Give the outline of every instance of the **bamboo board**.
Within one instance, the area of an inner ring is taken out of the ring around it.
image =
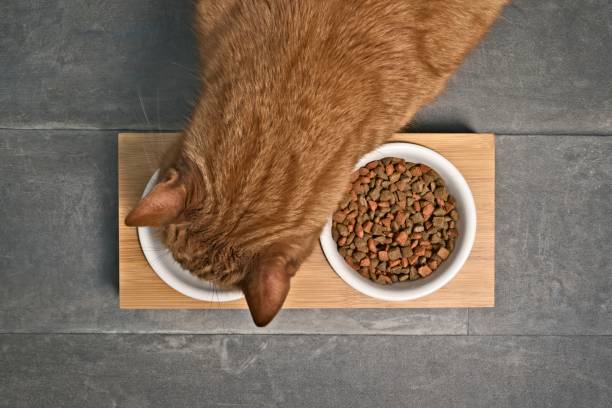
[[[291,281],[291,289],[284,305],[285,308],[432,308],[455,307],[494,307],[495,199],[495,137],[490,134],[397,134],[391,140],[411,142],[431,148],[446,157],[461,171],[471,188],[476,204],[478,223],[475,241],[471,254],[465,265],[452,281],[442,288],[427,296],[413,301],[391,302],[372,299],[354,290],[338,277],[328,264],[321,250],[318,246]],[[149,266],[141,250],[136,229],[125,226],[122,220],[138,201],[146,183],[157,166],[160,156],[177,136],[176,134],[134,133],[119,134],[118,148],[119,164],[119,257],[120,308],[128,309],[246,309],[244,300],[220,303],[213,303],[196,300],[183,295],[166,285]]]

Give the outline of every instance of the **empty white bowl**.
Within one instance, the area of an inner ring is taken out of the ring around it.
[[[382,285],[365,278],[347,264],[338,252],[337,245],[331,235],[332,218],[330,217],[321,235],[320,240],[323,251],[328,261],[337,274],[348,284],[356,290],[371,297],[383,300],[394,301],[412,300],[428,295],[447,284],[459,271],[467,259],[474,243],[477,221],[475,203],[470,189],[465,179],[453,164],[442,156],[432,150],[419,145],[399,142],[385,144],[362,157],[357,164],[355,169],[363,166],[369,162],[389,157],[401,158],[409,162],[425,164],[437,172],[445,182],[447,190],[456,200],[457,210],[461,216],[457,226],[459,234],[455,244],[455,249],[446,261],[428,277],[412,281],[399,282],[388,285]]]
[[[212,302],[221,302],[237,300],[243,298],[243,293],[238,289],[221,289],[217,287],[210,282],[199,279],[183,268],[173,257],[169,250],[162,241],[161,237],[162,235],[158,228],[148,227],[138,227],[138,236],[145,257],[152,268],[161,279],[172,288],[185,295],[195,299]],[[159,171],[158,169],[148,182],[143,193],[143,197],[151,191],[157,182]]]

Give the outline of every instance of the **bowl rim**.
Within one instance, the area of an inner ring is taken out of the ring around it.
[[[169,252],[160,256],[159,250],[167,249],[165,245],[159,240],[156,233],[157,228],[149,227],[137,227],[137,233],[142,251],[148,263],[160,279],[173,289],[189,297],[199,300],[211,302],[225,302],[237,300],[244,298],[244,294],[238,289],[229,289],[215,288],[213,284],[199,279],[183,268],[176,262]],[[148,181],[141,197],[145,197],[154,187],[159,177],[160,169],[157,169]],[[171,270],[178,268],[180,274],[183,275],[183,279],[179,278],[176,273]],[[185,281],[193,281],[195,284],[196,279],[202,286],[198,287]],[[205,283],[208,283],[209,288],[203,287]]]
[[[420,157],[416,162],[428,165],[440,175],[457,200],[461,199],[463,205],[461,209],[463,226],[463,230],[457,245],[449,260],[442,264],[445,269],[436,271],[428,278],[385,285],[378,284],[362,276],[348,265],[337,251],[337,245],[331,234],[332,216],[330,215],[320,235],[320,243],[324,254],[329,264],[339,277],[354,289],[363,294],[380,300],[391,301],[401,301],[412,300],[426,296],[441,288],[454,278],[467,260],[471,252],[475,240],[477,223],[477,213],[474,199],[469,185],[459,170],[445,157],[431,149],[417,144],[406,142],[390,142],[379,146],[359,159],[355,167],[355,170],[371,161],[389,157],[416,156]]]

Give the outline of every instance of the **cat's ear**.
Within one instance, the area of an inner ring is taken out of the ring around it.
[[[184,209],[187,195],[186,186],[181,182],[179,172],[171,168],[165,173],[165,177],[156,185],[152,191],[143,198],[140,202],[128,215],[125,220],[126,225],[131,226],[162,226],[170,223],[178,217]]]
[[[294,275],[297,268],[292,264],[287,262],[281,258],[275,258],[273,259],[261,261],[247,276],[241,285],[243,291],[252,317],[256,325],[260,327],[266,326],[275,316],[281,308],[289,291],[290,285],[290,279]]]

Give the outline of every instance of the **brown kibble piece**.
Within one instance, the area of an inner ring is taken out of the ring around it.
[[[398,191],[404,193],[408,185],[408,181],[405,179],[400,179],[396,184]]]
[[[395,241],[401,245],[405,244],[408,239],[408,234],[405,232],[407,231],[401,231],[395,235]]]
[[[391,193],[388,189],[387,191],[386,189],[381,191],[379,199],[382,201],[390,202],[391,201],[393,197],[393,193]]]
[[[425,277],[431,274],[432,272],[432,271],[429,267],[425,265],[418,268],[418,273],[423,277]]]
[[[418,177],[422,175],[422,172],[420,167],[419,166],[415,166],[411,168],[410,167],[409,173],[414,177]]]
[[[426,252],[426,247],[421,245],[418,245],[414,250],[414,255],[420,256],[424,256]]]
[[[413,255],[413,252],[411,248],[407,247],[402,247],[401,249],[402,257],[404,257],[406,258]]]
[[[337,222],[338,223],[343,223],[345,220],[348,213],[348,211],[344,210],[340,210],[342,211],[336,211],[333,216],[333,221]]]
[[[367,255],[363,252],[359,251],[355,251],[352,255],[355,262],[358,263],[363,259],[367,259]]]
[[[400,178],[402,176],[398,173],[393,173],[389,178],[390,183],[394,183],[390,185],[390,189]],[[394,190],[389,190],[392,191],[397,190],[397,186],[395,186]]]
[[[349,245],[352,243],[353,243],[354,237],[355,239],[355,234],[351,232],[348,236],[347,239],[346,244]]]
[[[337,243],[338,239],[339,241],[340,235],[337,230],[336,224],[334,223],[332,227],[332,237]]]
[[[387,176],[391,176],[394,172],[394,168],[392,164],[387,164],[385,168],[385,172]]]
[[[396,215],[395,220],[399,225],[403,225],[405,223],[407,216],[403,211],[398,211]]]
[[[389,256],[387,251],[379,251],[378,254],[378,259],[381,261],[387,261],[389,260]]]
[[[352,268],[355,269],[355,265],[351,256],[348,255],[344,257],[345,262]]]
[[[395,247],[388,252],[388,259],[392,261],[399,260],[397,259],[401,258],[401,250],[397,247]]]
[[[434,192],[434,196],[437,198],[435,199],[439,199],[445,202],[448,198],[448,194],[445,188],[446,187],[440,186],[439,188],[438,186]]]
[[[450,216],[454,222],[459,220],[459,214],[456,210],[452,209],[454,210],[450,211]]]
[[[398,259],[394,260],[390,262],[389,263],[389,268],[393,268],[401,264],[401,259]]]
[[[372,252],[375,253],[377,252],[376,241],[372,240],[374,239],[369,239],[367,242],[368,249]]]
[[[419,242],[420,245],[426,247],[426,248],[430,248],[432,245],[432,243],[430,241],[422,239]]]
[[[428,204],[423,208],[422,215],[423,213],[424,220],[428,220],[431,216],[432,215],[434,210],[434,206],[432,204]]]
[[[383,233],[382,225],[378,223],[375,223],[372,228],[372,234],[375,235],[382,235]]]
[[[354,239],[355,246],[357,250],[364,252],[367,252],[369,248],[368,249],[367,241],[360,237],[358,237]]]
[[[446,260],[448,257],[450,253],[445,247],[442,247],[438,250],[437,255],[444,260]]]
[[[382,187],[378,186],[377,187],[371,190],[370,191],[368,194],[369,198],[374,201],[375,201],[379,200],[380,196],[381,188]],[[380,181],[380,180],[381,179],[377,180]]]
[[[446,221],[444,217],[433,217],[432,221],[433,227],[445,229]]]
[[[431,191],[429,191],[423,195],[423,199],[431,203],[435,203],[435,198]]]

